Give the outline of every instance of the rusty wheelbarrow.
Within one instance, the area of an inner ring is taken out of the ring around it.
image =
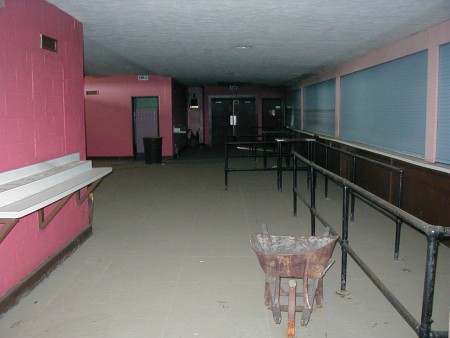
[[[329,236],[328,232],[322,237],[313,236],[309,237],[277,236],[268,234],[267,227],[263,226],[263,234],[253,234],[250,241],[252,249],[256,254],[261,266],[265,273],[265,305],[272,310],[274,320],[277,325],[281,322],[281,311],[288,311],[288,335],[292,337],[295,333],[295,312],[303,312],[300,324],[304,326],[308,324],[315,300],[318,308],[323,306],[323,276],[335,261],[329,262],[339,236]],[[285,291],[281,286],[281,278],[290,278],[289,285],[289,291]],[[303,279],[302,293],[296,291],[296,279]],[[280,305],[280,296],[288,296],[288,305]],[[297,295],[303,298],[303,306],[297,306],[296,302]]]

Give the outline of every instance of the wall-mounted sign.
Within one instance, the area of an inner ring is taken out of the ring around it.
[[[141,81],[147,81],[149,80],[149,76],[147,75],[138,75],[138,80]]]
[[[88,90],[87,92],[86,90],[86,95],[98,95],[99,93],[99,91],[97,90]]]

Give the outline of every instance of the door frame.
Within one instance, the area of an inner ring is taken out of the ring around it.
[[[240,95],[209,95],[208,98],[208,127],[209,141],[211,146],[214,146],[213,142],[212,133],[212,100],[215,99],[254,99],[255,103],[256,124],[258,127],[259,123],[259,108],[258,95],[246,95],[242,94]]]
[[[153,99],[156,98],[157,102],[157,126],[158,136],[160,136],[160,108],[159,110],[160,104],[160,100],[159,96],[152,95],[154,96],[133,96],[131,97],[132,119],[132,135],[133,155],[133,159],[137,160],[137,154],[136,133],[136,120],[135,101],[136,99],[145,98],[149,98]]]

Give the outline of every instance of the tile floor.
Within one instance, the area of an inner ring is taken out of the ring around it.
[[[285,173],[283,193],[276,190],[275,172],[230,172],[228,192],[224,190],[223,162],[222,157],[183,159],[183,153],[179,160],[149,165],[139,161],[96,161],[96,166],[113,166],[114,172],[102,182],[95,194],[94,234],[40,284],[0,319],[0,337],[149,337],[172,338],[202,337],[209,338],[269,338],[287,337],[287,313],[279,326],[274,323],[271,312],[263,306],[264,274],[249,244],[250,233],[260,232],[262,223],[267,223],[270,233],[289,235],[309,235],[309,215],[306,208],[300,205],[297,218],[292,216],[291,174]],[[340,288],[340,248],[338,244],[332,257],[337,260],[324,278],[324,307],[313,311],[309,324],[305,328],[299,325],[300,314],[297,315],[296,337],[333,338],[353,337],[396,338],[417,336],[350,258],[347,284],[350,294],[342,298],[334,292]],[[357,201],[355,222],[351,224],[350,243],[416,318],[420,318],[421,298],[426,237],[404,226],[400,260],[393,261],[393,223]],[[448,330],[450,298],[450,249],[441,244],[434,310],[434,330]],[[318,206],[340,230],[340,191],[334,186],[327,201],[318,192]],[[319,180],[319,192],[323,185]]]

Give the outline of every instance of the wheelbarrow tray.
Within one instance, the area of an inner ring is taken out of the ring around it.
[[[322,278],[326,270],[328,262],[333,252],[338,236],[320,237],[305,237],[281,236],[267,234],[252,234],[250,242],[253,250],[256,254],[263,270],[267,276],[271,276],[297,278],[302,278],[306,275],[310,278]]]

